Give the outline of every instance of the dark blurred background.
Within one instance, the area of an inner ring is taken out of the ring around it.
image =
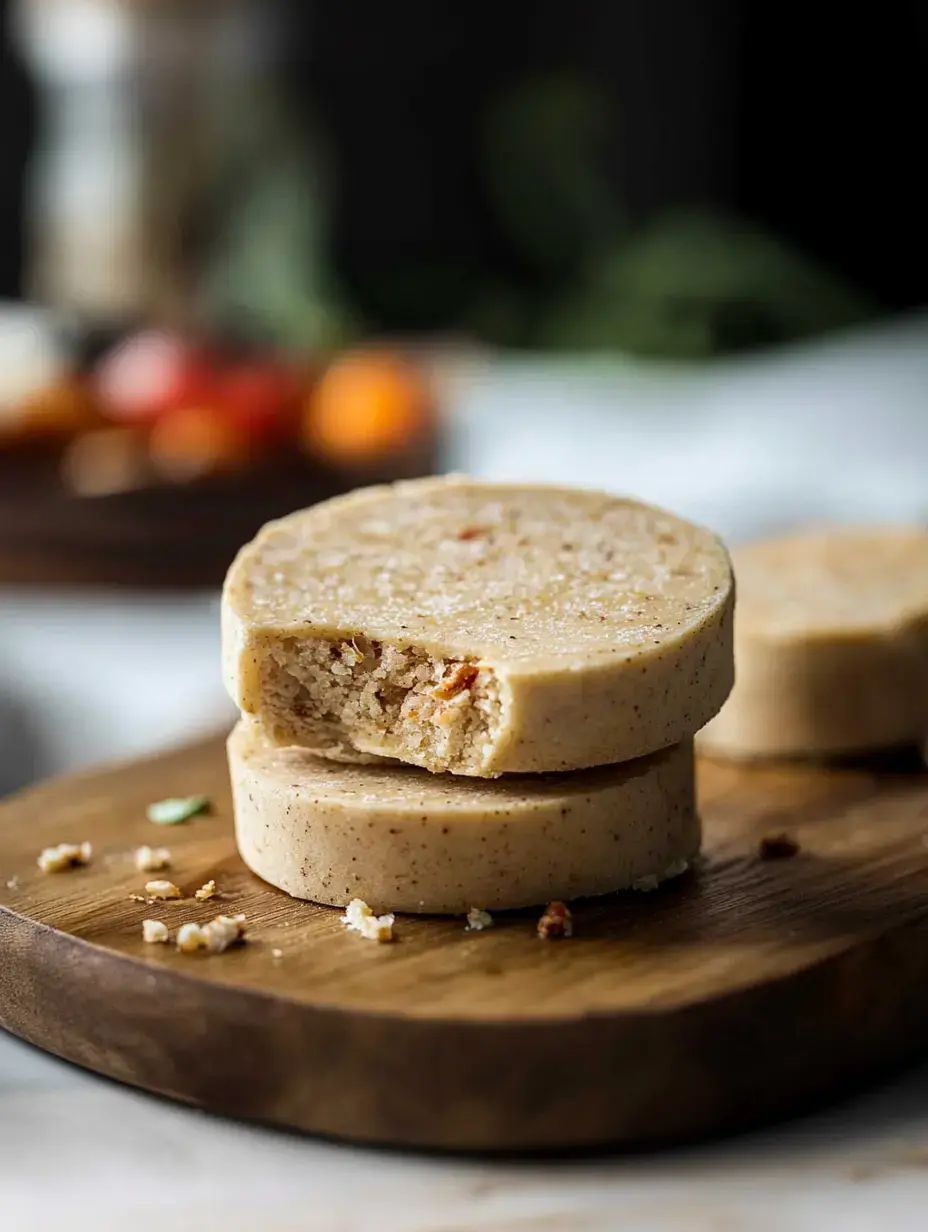
[[[472,0],[468,5],[354,0],[0,0],[0,792],[36,774],[151,748],[228,717],[219,679],[215,591],[234,552],[268,519],[356,485],[451,468],[486,477],[579,483],[633,493],[714,527],[734,541],[809,521],[928,519],[928,352],[925,142],[928,4],[888,0],[875,9],[733,0]]]
[[[278,78],[302,152],[314,167],[325,167],[326,196],[318,202],[337,301],[366,330],[463,330],[493,342],[531,347],[606,345],[662,354],[703,354],[778,341],[923,304],[928,286],[925,228],[928,192],[922,173],[928,56],[928,5],[892,0],[873,10],[730,0],[583,0],[570,6],[546,0],[436,7],[419,0],[390,5],[343,0],[278,8],[289,29],[276,57]],[[24,166],[37,132],[36,92],[10,39],[5,0],[0,88],[4,138],[0,152],[0,296],[23,293]]]

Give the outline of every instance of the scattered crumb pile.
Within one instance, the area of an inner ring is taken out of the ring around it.
[[[572,917],[570,910],[563,902],[555,901],[550,903],[538,922],[537,931],[539,938],[546,940],[553,940],[571,937],[573,932]]]
[[[494,923],[492,915],[488,912],[479,908],[474,907],[469,910],[467,914],[467,918],[466,929],[472,931],[481,931],[492,927]]]
[[[183,897],[182,892],[179,887],[169,880],[151,880],[145,884],[145,892],[150,899],[174,899]]]
[[[171,937],[168,928],[162,921],[151,919],[146,919],[142,921],[143,941],[148,944],[167,943]]]
[[[38,866],[43,873],[57,873],[77,867],[85,866],[90,862],[92,855],[92,847],[90,843],[85,841],[78,845],[65,843],[61,843],[54,847],[47,848],[41,852],[37,860]]]
[[[356,931],[367,939],[381,943],[394,941],[393,928],[395,918],[393,913],[380,916],[375,916],[368,904],[360,899],[353,899],[346,908],[345,915],[340,918],[349,930]]]
[[[245,941],[245,914],[233,916],[220,915],[203,926],[192,922],[183,924],[177,931],[176,946],[179,951],[186,954],[201,952],[221,954],[231,946]]]
[[[153,848],[149,846],[141,846],[136,851],[134,857],[136,868],[142,872],[150,872],[161,871],[169,868],[171,864],[171,858],[170,851],[164,847]]]

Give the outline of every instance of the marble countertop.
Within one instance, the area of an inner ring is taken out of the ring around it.
[[[773,1130],[694,1150],[645,1157],[527,1164],[457,1161],[336,1145],[222,1121],[142,1095],[64,1065],[0,1034],[0,1229],[4,1232],[94,1228],[301,1232],[533,1232],[621,1228],[625,1232],[800,1232],[926,1229],[928,1218],[928,1068],[832,1111]],[[489,476],[562,480],[634,492],[704,521],[734,539],[813,519],[924,519],[928,509],[928,321],[914,321],[900,328],[773,359],[668,373],[617,364],[588,368],[513,361],[460,374],[453,423],[453,467]],[[48,773],[161,747],[228,722],[232,715],[218,679],[217,596],[55,595],[0,591],[0,794]]]
[[[0,1227],[13,1232],[60,1232],[62,1228],[164,1232],[481,1232],[817,1232],[833,1228],[845,1232],[923,1232],[928,1223],[928,1068],[911,1074],[889,1088],[784,1127],[699,1148],[648,1156],[561,1162],[497,1163],[420,1156],[324,1142],[220,1120],[127,1089],[53,1060],[8,1037],[0,1036]]]

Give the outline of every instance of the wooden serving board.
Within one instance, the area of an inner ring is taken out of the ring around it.
[[[486,1151],[667,1144],[743,1128],[812,1107],[917,1056],[928,1042],[928,777],[914,768],[746,770],[706,763],[699,770],[708,849],[703,867],[661,890],[577,906],[572,940],[540,942],[532,913],[501,914],[488,932],[466,933],[461,920],[400,917],[395,944],[378,946],[344,930],[337,911],[296,902],[247,873],[234,849],[223,745],[216,739],[144,762],[48,783],[0,804],[0,1024],[36,1045],[105,1075],[212,1110],[342,1137],[401,1145]],[[187,955],[141,942],[141,919],[207,920],[220,911],[247,913],[249,942],[220,956]],[[146,879],[134,869],[130,852],[143,842],[172,848],[174,880],[189,892],[214,877],[224,896],[207,904],[188,900],[151,907],[127,899]],[[163,796],[208,793],[215,803],[214,813],[168,829],[146,821],[145,804]],[[42,875],[34,860],[45,845],[87,839],[95,846],[92,866],[59,875]],[[794,859],[764,862],[757,856],[760,837],[787,829],[803,847]]]

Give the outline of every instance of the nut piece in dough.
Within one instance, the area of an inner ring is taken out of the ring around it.
[[[920,741],[928,731],[928,529],[883,527],[838,529],[755,543],[734,552],[738,599],[735,627],[736,685],[726,705],[698,737],[699,747],[709,753],[736,758],[827,756],[867,752]]]
[[[652,875],[658,881],[698,854],[701,828],[694,801],[692,740],[635,762],[566,774],[509,776],[496,780],[442,776],[405,765],[347,765],[320,758],[298,748],[282,749],[269,742],[254,721],[242,721],[228,742],[237,842],[242,859],[256,874],[296,897],[338,906],[357,898],[377,905],[380,910],[463,915],[477,902],[488,912],[615,892]]]
[[[226,686],[243,713],[261,720],[271,741],[346,760],[386,756],[439,772],[490,778],[506,773],[554,772],[627,761],[689,738],[720,708],[732,685],[732,577],[726,549],[713,534],[662,510],[602,493],[544,486],[496,484],[449,477],[360,490],[271,523],[240,551],[228,574],[223,593],[223,655]]]

